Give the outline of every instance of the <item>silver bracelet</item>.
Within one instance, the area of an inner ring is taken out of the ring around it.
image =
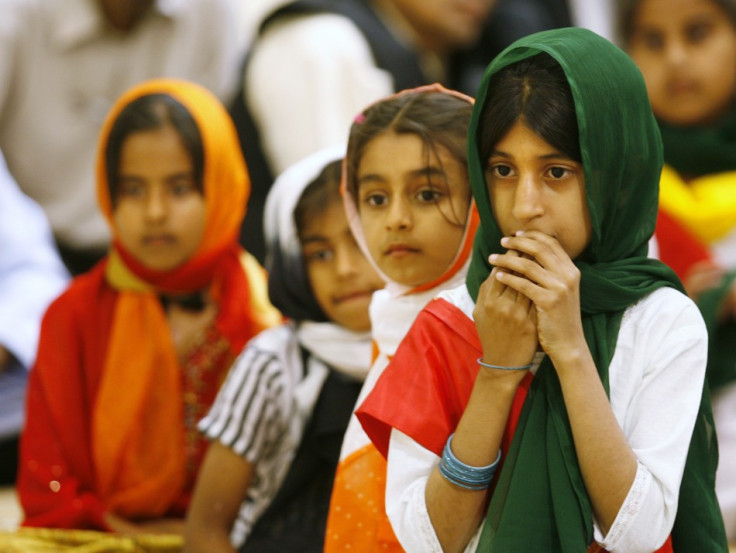
[[[451,447],[451,443],[454,433],[448,439],[445,445],[439,466],[440,472],[445,479],[456,486],[471,490],[483,490],[489,487],[500,461],[501,455],[500,449],[494,462],[488,466],[480,467],[476,467],[465,464],[456,458],[453,453]]]
[[[500,366],[488,364],[483,362],[481,357],[477,359],[478,365],[483,366],[481,367],[492,369],[513,371],[528,370],[532,368],[532,364],[527,364],[527,365],[511,367],[507,366]]]

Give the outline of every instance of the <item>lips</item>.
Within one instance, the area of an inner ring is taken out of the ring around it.
[[[337,296],[334,296],[332,300],[334,304],[339,304],[351,301],[363,299],[371,297],[374,291],[372,288],[367,290],[360,290],[348,292]]]
[[[695,92],[698,90],[698,86],[697,82],[691,80],[683,79],[669,81],[667,88],[670,94],[676,95],[685,94],[690,94]]]
[[[176,236],[169,234],[157,234],[155,235],[147,235],[143,237],[142,241],[145,245],[152,246],[166,245],[170,245],[176,242]]]
[[[393,244],[386,249],[384,253],[387,256],[395,258],[401,258],[421,251],[417,248],[412,247],[405,244]]]

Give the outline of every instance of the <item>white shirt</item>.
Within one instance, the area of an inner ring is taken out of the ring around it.
[[[42,209],[20,191],[10,175],[0,152],[0,342],[26,369],[30,369],[35,359],[41,320],[48,305],[66,286],[69,276],[56,251],[48,222]]]
[[[609,40],[615,43],[617,38],[614,24],[616,19],[615,6],[615,0],[570,0],[568,4],[575,26],[589,29]]]
[[[103,119],[114,101],[131,86],[152,77],[173,77],[193,80],[207,87],[224,100],[229,100],[234,92],[244,46],[237,34],[238,21],[231,3],[240,0],[157,0],[151,10],[131,32],[126,34],[109,29],[95,0],[3,0],[0,21],[0,147],[4,152],[10,169],[22,189],[44,208],[58,239],[65,245],[80,249],[102,249],[109,241],[109,231],[97,206],[94,184],[94,173],[98,137]]]
[[[66,286],[69,276],[56,251],[48,222],[42,209],[20,191],[7,170],[3,157],[0,152],[0,344],[14,356],[17,362],[5,370],[0,371],[0,439],[19,432],[23,418],[23,400],[26,382],[26,372],[32,365],[36,356],[41,320],[48,305]]]
[[[346,17],[333,14],[316,14],[305,17],[292,17],[274,22],[256,44],[245,77],[246,92],[251,113],[259,129],[263,150],[274,174],[278,174],[301,159],[323,148],[347,142],[349,129],[355,116],[371,103],[394,92],[391,74],[376,66],[367,41],[357,27]]]
[[[622,321],[615,353],[609,368],[610,396],[611,408],[638,460],[637,474],[617,517],[606,537],[595,524],[595,540],[608,551],[629,553],[650,552],[660,547],[670,533],[676,515],[680,483],[701,396],[707,352],[707,335],[700,311],[687,297],[672,289],[663,287],[627,310]],[[394,428],[391,435],[388,459],[386,510],[396,534],[407,553],[443,553],[428,516],[424,497],[427,478],[440,458]],[[463,287],[465,297],[460,303],[465,314],[472,314],[472,300]],[[474,552],[480,533],[480,528],[465,550]]]

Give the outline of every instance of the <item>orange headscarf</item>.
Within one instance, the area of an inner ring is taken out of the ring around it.
[[[92,451],[99,494],[111,512],[133,518],[157,517],[165,514],[181,494],[185,479],[185,450],[181,372],[166,316],[157,296],[159,292],[189,292],[208,287],[219,307],[216,326],[229,341],[234,355],[242,348],[246,340],[263,328],[253,315],[248,279],[243,268],[237,236],[244,213],[250,186],[235,130],[227,113],[216,97],[200,86],[183,81],[161,79],[146,82],[126,92],[113,107],[102,129],[97,161],[97,191],[99,204],[112,229],[114,241],[106,269],[107,282],[119,292],[115,306],[99,392],[93,408],[92,433]],[[206,223],[201,243],[192,257],[178,268],[164,272],[153,271],[141,265],[123,247],[117,238],[107,177],[105,153],[111,129],[122,109],[136,99],[150,94],[166,94],[181,103],[193,117],[201,136],[204,151],[203,188],[206,210]]]

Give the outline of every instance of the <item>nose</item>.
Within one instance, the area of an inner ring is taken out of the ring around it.
[[[395,197],[390,204],[387,217],[386,224],[388,230],[406,230],[412,228],[412,216],[410,207],[408,204],[407,200],[401,197]]]
[[[544,213],[544,207],[541,187],[541,183],[531,175],[522,175],[518,182],[514,196],[514,201],[512,209],[512,214],[518,221],[523,222],[528,221],[540,216]]]
[[[336,247],[335,256],[335,269],[338,276],[342,278],[346,278],[357,275],[359,258],[362,254],[358,246],[354,241],[350,240],[349,243],[343,244]]]
[[[678,67],[681,66],[687,62],[688,56],[687,48],[683,41],[674,39],[670,39],[666,45],[666,60],[669,65]]]
[[[162,187],[151,186],[146,196],[145,211],[146,219],[152,222],[158,222],[166,217],[168,210],[168,204],[165,191]]]

